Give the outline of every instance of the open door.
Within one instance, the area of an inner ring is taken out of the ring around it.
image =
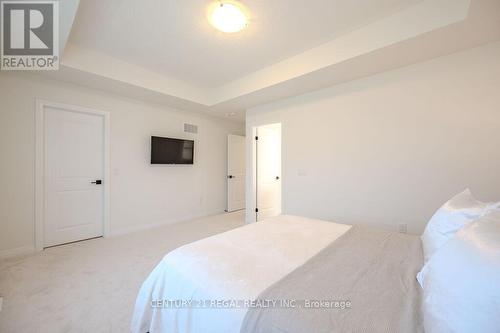
[[[243,209],[245,208],[245,137],[236,135],[228,135],[227,150],[228,161],[227,168],[228,172],[227,177],[227,212],[230,212]]]
[[[258,127],[257,132],[256,148],[257,178],[256,200],[257,204],[257,222],[263,219],[281,214],[281,124],[272,124]]]

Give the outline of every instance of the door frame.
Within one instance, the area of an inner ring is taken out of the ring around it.
[[[110,173],[109,165],[110,157],[109,141],[110,129],[110,116],[109,112],[92,109],[84,107],[49,101],[41,99],[36,99],[35,116],[35,203],[34,244],[36,251],[40,251],[44,249],[44,231],[46,200],[45,195],[46,190],[45,185],[45,107],[50,107],[68,110],[74,112],[102,116],[104,123],[104,158],[103,207],[103,237],[109,236],[109,217]]]
[[[248,196],[246,200],[251,204],[247,209],[246,220],[250,223],[258,221],[258,213],[256,209],[258,205],[258,140],[255,139],[258,137],[258,128],[273,125],[279,125],[280,129],[281,143],[280,155],[281,165],[280,176],[281,180],[280,185],[281,205],[280,210],[283,211],[283,127],[281,122],[268,122],[253,126],[252,125],[251,130],[252,135],[250,139],[251,145],[250,150],[247,144],[247,147],[249,160],[247,163],[247,168],[250,164],[251,173],[250,171],[250,180],[246,185],[247,191],[246,195]]]

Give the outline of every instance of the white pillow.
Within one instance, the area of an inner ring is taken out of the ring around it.
[[[424,329],[426,333],[467,332],[478,332],[487,333],[500,331],[500,210],[495,210],[485,216],[462,229],[433,256],[426,266],[422,281],[424,286],[423,301]]]
[[[421,239],[422,239],[424,256],[426,262],[435,254],[437,250],[447,242],[460,229],[486,213],[492,208],[500,203],[484,203],[477,200],[473,197],[469,189],[467,189],[454,197],[442,206],[432,217],[426,227]]]

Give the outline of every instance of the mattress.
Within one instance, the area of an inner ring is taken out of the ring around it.
[[[342,224],[288,215],[282,215],[260,222],[254,223],[183,246],[167,254],[147,278],[140,289],[136,302],[131,327],[131,332],[180,332],[184,333],[205,332],[240,332],[244,318],[252,304],[262,292],[304,264],[349,230],[351,226]]]

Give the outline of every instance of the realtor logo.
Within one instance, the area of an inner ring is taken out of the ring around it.
[[[1,41],[0,68],[3,70],[57,70],[59,67],[59,14],[58,1],[1,1]]]

